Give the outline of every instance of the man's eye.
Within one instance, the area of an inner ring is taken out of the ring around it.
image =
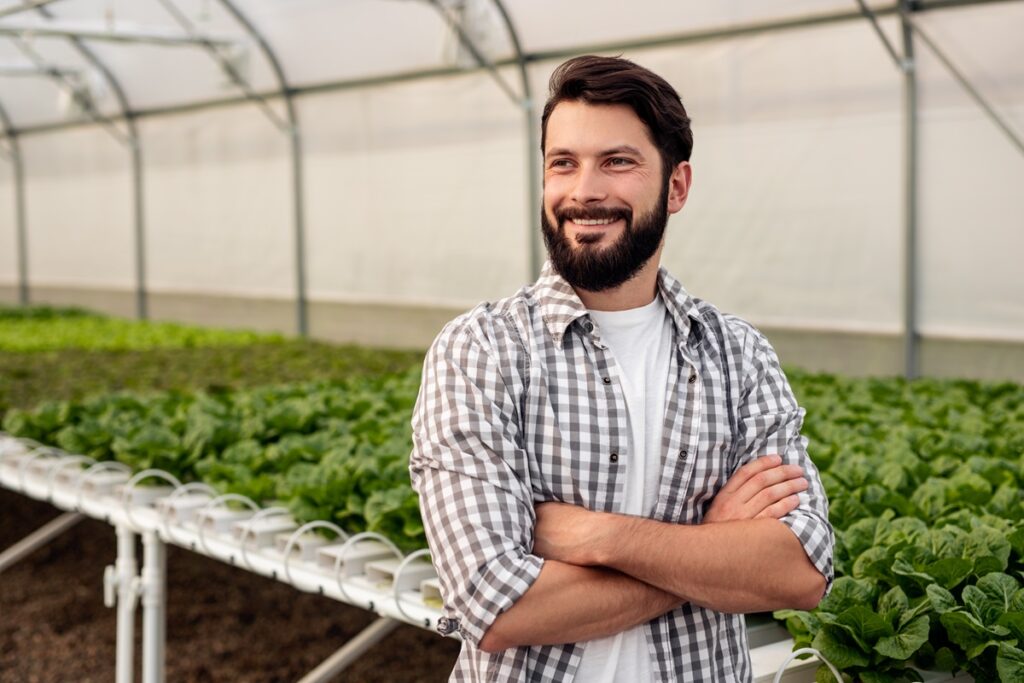
[[[567,159],[556,159],[549,163],[551,168],[567,168],[571,166],[571,161]]]
[[[609,165],[616,166],[625,166],[630,165],[634,162],[631,159],[619,157],[613,157],[608,160]]]

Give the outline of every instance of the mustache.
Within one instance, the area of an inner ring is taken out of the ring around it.
[[[622,220],[629,224],[632,219],[632,210],[622,207],[591,207],[587,208],[571,207],[564,207],[554,212],[555,217],[560,227],[566,220],[576,221],[577,220]]]

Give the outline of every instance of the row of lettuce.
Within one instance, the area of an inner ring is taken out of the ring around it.
[[[1016,384],[985,384],[963,381],[850,379],[790,372],[793,388],[808,414],[803,428],[831,501],[830,518],[837,531],[836,580],[831,593],[814,612],[778,611],[799,645],[813,645],[852,679],[870,683],[920,679],[920,670],[967,671],[978,681],[1024,681],[1024,420],[1024,387]],[[351,533],[371,529],[385,534],[406,550],[424,546],[423,527],[406,469],[411,445],[409,418],[418,388],[419,370],[381,372],[335,381],[292,383],[244,389],[218,386],[195,390],[101,393],[83,400],[51,401],[5,413],[3,430],[101,460],[116,459],[138,470],[157,466],[186,481],[203,480],[221,491],[286,504],[298,520],[330,519]],[[824,668],[818,680],[831,680]]]
[[[279,334],[263,333],[245,330],[228,330],[187,325],[171,322],[141,322],[108,316],[82,309],[45,306],[29,307],[0,306],[0,350],[12,352],[39,352],[72,348],[92,350],[130,350],[164,348],[187,348],[242,345],[257,343],[283,343],[286,339]]]
[[[411,446],[410,416],[418,387],[419,369],[402,374],[383,375],[332,383],[303,383],[250,389],[142,394],[122,392],[96,396],[87,400],[46,402],[31,410],[10,409],[3,420],[3,431],[98,460],[117,460],[137,471],[152,468],[162,469],[183,481],[204,481],[222,492],[240,493],[258,502],[286,505],[298,521],[331,520],[352,533],[368,530],[384,533],[406,550],[426,545],[416,497],[409,484],[408,457]]]

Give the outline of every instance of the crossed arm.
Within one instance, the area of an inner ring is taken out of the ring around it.
[[[822,597],[826,581],[808,558],[797,537],[777,520],[798,507],[797,494],[808,486],[799,466],[781,464],[781,457],[763,456],[739,469],[714,500],[702,525],[681,525],[628,516],[589,511],[571,505],[547,503],[537,506],[534,553],[546,559],[539,575],[523,596],[509,609],[498,616],[479,644],[481,649],[493,653],[510,647],[584,641],[614,634],[647,621],[688,602],[728,612],[760,611],[783,607],[813,608]]]

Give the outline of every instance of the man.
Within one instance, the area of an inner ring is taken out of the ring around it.
[[[742,613],[788,607],[813,608],[832,579],[832,536],[823,489],[799,431],[803,418],[771,347],[751,325],[691,296],[659,265],[668,215],[683,209],[691,183],[689,119],[675,90],[658,76],[626,60],[588,56],[570,60],[555,70],[542,120],[544,164],[543,232],[550,259],[538,281],[507,299],[479,306],[448,324],[429,350],[414,419],[414,449],[409,463],[445,601],[442,632],[458,630],[465,643],[451,679],[478,681],[746,681],[752,679]]]

